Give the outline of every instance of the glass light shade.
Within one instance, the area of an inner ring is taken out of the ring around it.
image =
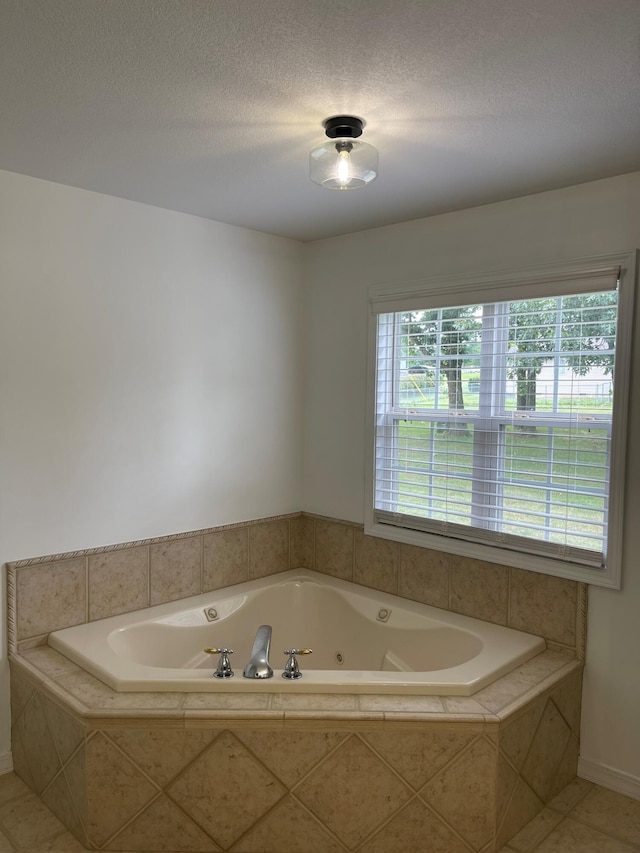
[[[364,187],[376,178],[378,170],[378,152],[372,145],[352,139],[327,139],[310,151],[310,177],[313,182],[327,189],[346,190]]]

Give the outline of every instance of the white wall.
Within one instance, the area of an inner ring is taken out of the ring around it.
[[[145,538],[299,510],[301,501],[300,245],[296,242],[0,171],[0,563],[16,559]],[[0,758],[9,751],[8,670],[4,639],[0,667]],[[6,632],[2,600],[2,638]]]
[[[640,172],[634,174],[306,245],[307,276],[305,297],[307,362],[303,483],[303,509],[358,522],[363,520],[363,503],[367,290],[373,284],[531,266],[640,247]],[[611,778],[626,779],[640,791],[640,528],[637,508],[640,502],[640,442],[632,440],[640,435],[640,340],[635,343],[631,411],[628,496],[624,553],[624,589],[620,592],[590,588],[582,754],[583,763],[614,769]],[[636,327],[639,331],[640,299],[636,308]]]

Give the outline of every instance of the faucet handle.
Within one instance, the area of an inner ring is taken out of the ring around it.
[[[216,647],[212,648],[205,648],[204,652],[208,654],[220,654],[220,658],[216,669],[213,675],[217,678],[228,678],[233,677],[234,673],[231,666],[229,655],[233,654],[233,649],[223,647],[221,648]]]
[[[296,656],[299,655],[307,655],[312,653],[312,649],[305,648],[303,649],[297,649],[293,648],[284,651],[284,655],[289,655],[282,674],[282,678],[291,679],[297,679],[302,677]]]

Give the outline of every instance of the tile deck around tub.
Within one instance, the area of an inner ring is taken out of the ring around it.
[[[296,695],[277,693],[156,693],[152,692],[118,693],[48,646],[36,646],[12,657],[12,662],[68,703],[72,709],[89,718],[101,716],[136,717],[150,716],[171,719],[197,719],[205,714],[211,719],[246,718],[247,714],[258,719],[344,719],[350,722],[378,720],[407,720],[497,723],[574,671],[579,671],[582,665],[562,652],[547,650],[470,697],[451,697],[384,694],[302,694]]]

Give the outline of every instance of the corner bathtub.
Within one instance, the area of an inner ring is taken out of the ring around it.
[[[117,691],[243,692],[384,693],[470,695],[545,649],[543,638],[421,604],[307,570],[294,570],[232,587],[54,632],[49,637],[49,645]],[[247,679],[241,674],[249,658],[257,628],[264,623],[273,626],[270,661],[275,677],[263,680]],[[219,656],[204,654],[204,647],[233,647],[231,662],[236,675],[226,680],[211,677]],[[298,658],[303,677],[294,681],[280,677],[286,658],[283,651],[292,647],[313,648],[313,654]],[[204,611],[214,607],[218,617],[209,622]]]

